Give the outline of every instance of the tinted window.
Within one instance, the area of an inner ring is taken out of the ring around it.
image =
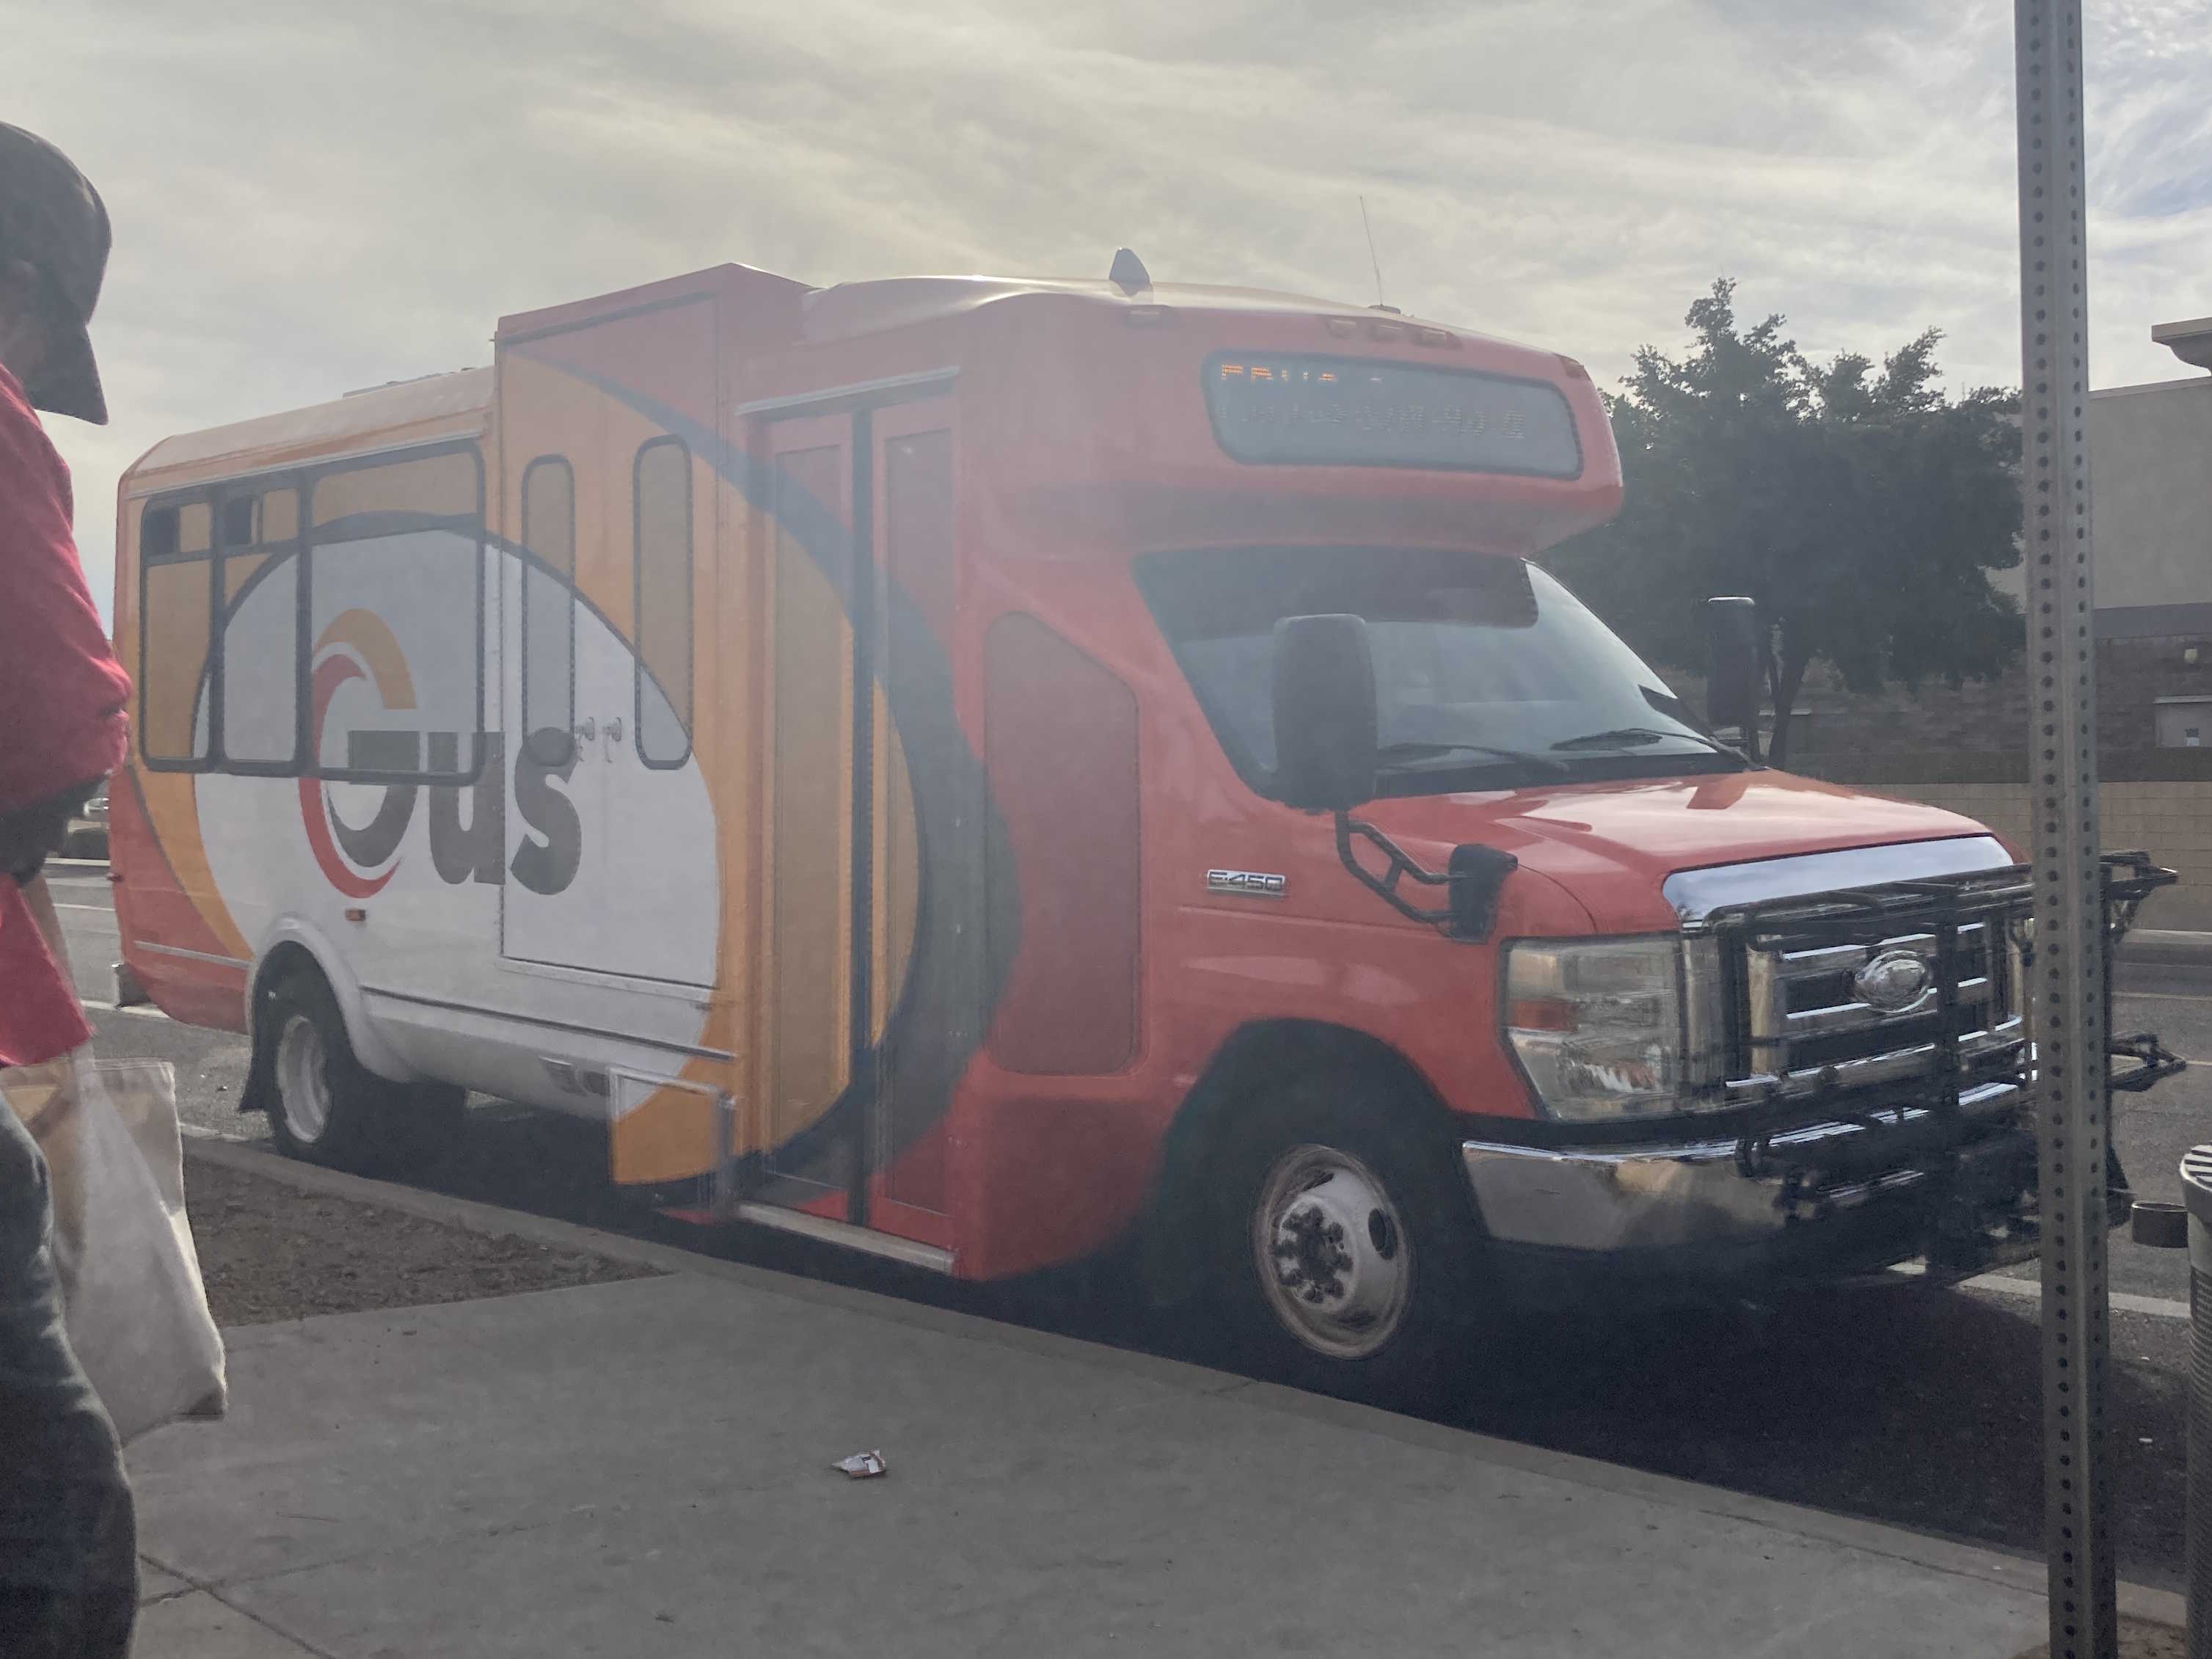
[[[140,543],[141,556],[147,559],[172,556],[179,550],[179,528],[178,510],[173,507],[148,507],[143,514]]]
[[[321,475],[313,489],[308,573],[308,680],[313,690],[310,759],[319,772],[374,781],[405,777],[451,781],[476,773],[481,748],[482,471],[471,447],[403,456]]]
[[[651,440],[638,451],[635,471],[635,702],[638,753],[647,765],[675,766],[689,756],[693,696],[691,479],[689,450],[678,439]]]
[[[212,718],[207,673],[211,632],[211,585],[215,563],[205,553],[146,562],[142,572],[138,725],[141,754],[155,767],[189,768],[205,764],[212,753]]]
[[[532,462],[524,475],[521,495],[521,535],[528,556],[523,570],[520,656],[521,708],[526,753],[542,767],[558,768],[568,759],[574,741],[574,484],[571,465],[562,457],[544,457]]]
[[[295,554],[227,556],[222,566],[227,595],[221,659],[223,719],[222,747],[225,763],[294,769],[298,762],[298,620],[299,562]]]
[[[220,747],[223,766],[291,770],[298,766],[299,565],[296,550],[288,545],[297,530],[297,493],[289,487],[225,499],[222,510],[223,545],[221,571]]]

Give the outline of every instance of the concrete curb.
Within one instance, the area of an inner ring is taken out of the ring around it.
[[[250,1145],[210,1137],[186,1137],[186,1158],[276,1180],[301,1190],[380,1206],[463,1229],[744,1285],[763,1292],[1105,1370],[1127,1371],[1166,1386],[1239,1399],[1254,1406],[1602,1492],[1741,1521],[1979,1581],[2041,1599],[2045,1590],[2042,1562],[1977,1544],[1759,1498],[1472,1432],[1174,1360],[710,1256],[535,1215],[307,1165]],[[2179,1626],[2184,1622],[2184,1598],[2169,1591],[2123,1583],[2119,1608],[2131,1617]]]
[[[2121,940],[2114,957],[2118,963],[2142,965],[2196,967],[2212,967],[2212,932],[2135,928]]]

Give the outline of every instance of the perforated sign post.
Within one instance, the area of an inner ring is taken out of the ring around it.
[[[2098,805],[2088,461],[2083,432],[2088,387],[2081,9],[2080,0],[2015,0],[2023,383],[2023,479],[2035,930],[2032,978],[2039,1141],[2046,1530],[2051,1659],[2113,1659],[2117,1650],[2116,1583],[2106,1424],[2110,1308],[2106,1270],[2106,1046],[2103,894]]]

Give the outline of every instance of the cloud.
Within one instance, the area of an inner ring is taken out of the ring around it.
[[[1929,9],[1912,0],[1423,0],[1364,10],[1317,0],[1145,0],[1040,7],[1027,0],[811,0],[803,7],[666,0],[627,6],[483,0],[337,9],[234,0],[220,9],[96,0],[15,15],[10,46],[42,70],[3,112],[68,148],[108,196],[118,241],[95,332],[118,418],[106,431],[54,422],[78,477],[80,536],[95,587],[106,597],[116,476],[159,435],[324,399],[349,387],[484,361],[496,316],[733,258],[818,283],[936,270],[1099,276],[1117,244],[1134,245],[1161,279],[1256,283],[1360,300],[1374,288],[1357,199],[1366,197],[1389,299],[1426,315],[1575,353],[1610,381],[1643,342],[1678,343],[1683,309],[1719,273],[1736,276],[1745,311],[1783,310],[1808,352],[1882,351],[1935,325],[1956,386],[2018,379],[2009,9],[1995,0]],[[2211,120],[2189,78],[2212,25],[2212,0],[2110,0],[2095,9],[2089,42],[2095,369],[2100,385],[2173,377],[2184,371],[2147,340],[2150,322],[2212,310],[2202,284],[2212,248]]]

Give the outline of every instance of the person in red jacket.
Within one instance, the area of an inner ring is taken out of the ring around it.
[[[111,234],[105,209],[94,188],[57,149],[23,130],[0,123],[0,1066],[37,1063],[68,1054],[91,1036],[58,955],[26,891],[76,810],[125,755],[128,680],[111,653],[75,550],[69,475],[33,410],[38,408],[103,423],[107,413],[87,331],[103,276]],[[134,1510],[115,1431],[66,1342],[55,1274],[46,1170],[34,1143],[12,1112],[0,1106],[0,1653],[42,1658],[127,1655],[137,1600]]]
[[[59,151],[22,129],[0,124],[0,1065],[33,1063],[85,1042],[90,1035],[59,964],[40,962],[44,935],[20,896],[77,811],[125,756],[128,680],[112,653],[85,580],[72,537],[73,500],[67,471],[33,410],[39,407],[104,424],[106,408],[86,327],[101,283],[110,239],[106,210],[91,185]]]

